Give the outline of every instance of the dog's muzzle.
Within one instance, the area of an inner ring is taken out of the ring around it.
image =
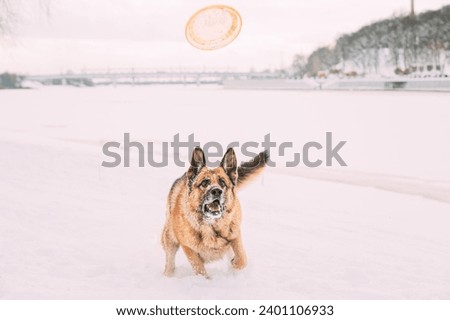
[[[224,208],[224,201],[223,190],[216,187],[209,190],[202,204],[202,211],[204,216],[208,219],[218,219],[223,216]]]

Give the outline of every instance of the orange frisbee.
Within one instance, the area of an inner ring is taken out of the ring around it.
[[[190,44],[195,47],[202,50],[213,50],[225,47],[233,41],[234,41],[241,31],[242,23],[241,17],[237,11],[231,7],[223,5],[213,5],[201,9],[192,16],[186,24],[185,33],[187,39]]]

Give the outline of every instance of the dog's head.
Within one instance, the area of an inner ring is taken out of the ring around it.
[[[206,161],[204,153],[200,147],[195,148],[192,156],[191,165],[187,173],[187,178],[189,197],[189,203],[191,212],[196,212],[199,218],[206,220],[211,222],[221,218],[227,210],[227,208],[231,208],[235,200],[234,188],[237,182],[237,161],[235,153],[232,148],[228,149],[221,162],[220,166],[216,168],[207,168]]]

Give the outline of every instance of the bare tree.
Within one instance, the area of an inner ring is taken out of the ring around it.
[[[292,64],[292,69],[294,76],[301,78],[303,78],[306,74],[308,72],[307,67],[307,57],[301,54],[297,54],[296,56],[295,54],[294,60]]]
[[[13,6],[10,0],[0,0],[0,33],[5,33],[9,32],[11,28],[14,21],[15,15]]]
[[[21,17],[26,10],[29,5],[37,4],[39,11],[46,15],[50,14],[50,0],[0,0],[0,35],[5,34],[12,32],[19,22]]]

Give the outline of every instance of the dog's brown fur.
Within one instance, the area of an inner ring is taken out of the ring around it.
[[[235,253],[231,263],[235,269],[243,269],[247,263],[247,258],[243,246],[240,228],[241,220],[241,207],[236,194],[237,190],[263,170],[268,158],[268,152],[262,152],[252,160],[242,164],[238,167],[235,153],[231,148],[227,151],[219,167],[212,169],[207,167],[203,151],[197,147],[193,152],[190,169],[183,176],[175,181],[170,191],[167,201],[167,216],[162,235],[162,244],[166,254],[166,262],[164,274],[170,277],[175,271],[175,255],[180,245],[181,246],[196,274],[208,277],[204,264],[208,262],[222,258],[230,249]],[[203,209],[204,199],[211,193],[213,189],[220,189],[224,206],[220,217],[212,219],[206,216]]]

